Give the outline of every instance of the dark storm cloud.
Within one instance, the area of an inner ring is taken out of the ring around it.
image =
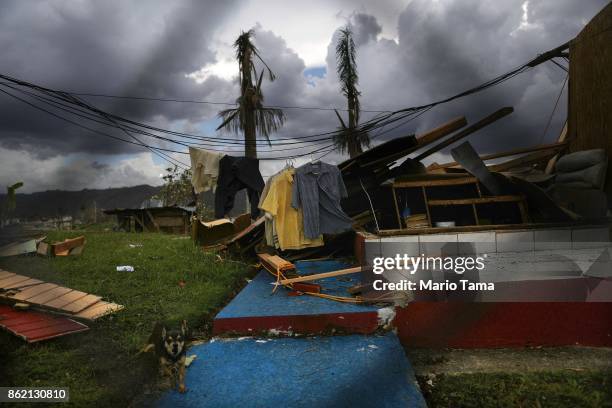
[[[0,72],[56,89],[109,94],[148,96],[166,98],[206,99],[220,89],[233,86],[214,77],[199,86],[184,76],[215,60],[215,52],[210,46],[212,35],[236,4],[232,1],[220,2],[185,1],[181,2],[134,2],[118,1],[92,2],[27,2],[13,1],[0,4],[0,49],[4,50],[0,63]],[[3,146],[15,149],[44,145],[48,147],[38,153],[77,152],[108,153],[134,151],[129,145],[94,135],[12,101],[1,95],[0,142]],[[197,105],[107,100],[87,99],[100,108],[134,119],[151,122],[160,117],[168,121],[175,119],[199,120],[207,114],[205,106]]]
[[[0,72],[58,89],[115,94],[220,101],[234,101],[238,93],[236,81],[208,75],[201,84],[184,76],[220,59],[212,37],[242,4],[237,0],[233,2],[198,1],[158,2],[95,1],[73,2],[2,2],[0,6]],[[337,0],[338,20],[338,29],[348,22],[352,25],[357,47],[362,109],[396,109],[429,103],[482,83],[574,37],[607,2],[599,0],[496,1],[476,0],[410,0],[396,18],[397,38],[383,37],[390,29],[375,17],[381,6],[391,8],[391,2],[373,2],[353,7],[345,0]],[[482,153],[539,143],[566,73],[548,62],[495,88],[436,108],[404,126],[376,137],[375,142],[414,132],[422,131],[463,114],[472,123],[503,106],[514,106],[515,113],[469,138]],[[286,43],[282,32],[273,32],[264,26],[256,25],[255,44],[278,77],[273,83],[264,80],[263,91],[268,105],[335,107],[345,107],[336,73],[335,45],[337,32],[329,40],[324,78],[304,77],[305,61]],[[73,152],[96,154],[128,153],[143,150],[95,136],[8,100],[0,94],[0,153],[26,149],[33,157],[48,158]],[[219,106],[94,99],[88,99],[104,109],[144,122],[201,133],[200,124],[215,117]],[[91,184],[96,176],[100,183],[136,184],[145,177],[158,177],[159,168],[141,156],[136,167],[125,163],[117,170],[92,166],[94,159],[63,167],[71,169],[94,169],[78,182]],[[279,137],[297,137],[336,129],[339,123],[333,111],[286,109],[287,121]],[[544,142],[553,140],[563,124],[565,97],[561,102]],[[268,148],[260,147],[261,156],[301,154],[329,143],[325,141],[313,146],[270,153]],[[76,186],[74,179],[57,174],[58,188]],[[317,28],[317,21],[304,21],[304,37]],[[262,162],[262,172],[268,175],[277,163]],[[55,169],[59,164],[49,159],[45,165]],[[362,121],[372,117],[375,113],[362,113]],[[341,160],[336,153],[325,160]],[[266,2],[261,3],[261,13],[266,13]],[[15,163],[28,162],[26,156]],[[52,169],[44,174],[56,175]]]

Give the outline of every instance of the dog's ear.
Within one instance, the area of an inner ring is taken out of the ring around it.
[[[187,321],[185,320],[183,320],[181,324],[181,330],[183,337],[186,335],[187,331]]]
[[[163,326],[161,332],[161,338],[164,339],[166,338],[167,330],[166,332],[166,328],[167,327]]]

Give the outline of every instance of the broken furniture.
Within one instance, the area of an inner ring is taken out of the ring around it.
[[[396,213],[398,230],[407,229],[418,232],[419,229],[406,224],[401,214],[402,208],[408,208],[413,212],[421,212],[426,214],[427,228],[434,228],[435,222],[450,220],[455,221],[457,226],[478,225],[487,225],[492,228],[501,223],[497,214],[500,206],[509,204],[515,207],[515,213],[513,217],[507,217],[509,221],[504,224],[521,223],[527,223],[528,219],[525,198],[519,195],[485,195],[479,181],[475,177],[450,174],[428,174],[398,178],[387,184],[391,189]],[[438,209],[447,209],[446,213]]]
[[[239,216],[233,220],[225,218],[206,222],[200,220],[196,217],[192,218],[192,224],[191,236],[194,241],[203,246],[209,246],[221,243],[248,227],[251,222],[250,214],[246,213]]]

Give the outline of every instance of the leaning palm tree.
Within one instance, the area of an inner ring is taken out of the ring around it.
[[[223,121],[216,130],[225,128],[237,134],[243,131],[245,140],[245,157],[257,158],[257,148],[256,144],[257,134],[264,136],[270,145],[269,135],[283,125],[285,118],[282,110],[264,107],[264,98],[261,88],[264,72],[267,71],[270,81],[275,81],[275,75],[261,57],[257,49],[251,40],[254,34],[253,30],[241,33],[234,45],[239,66],[239,77],[241,93],[236,102],[238,107],[221,111],[217,114]],[[255,57],[264,65],[259,75],[254,64]]]
[[[356,49],[351,29],[348,25],[340,31],[340,36],[336,45],[337,72],[340,80],[342,94],[347,98],[348,120],[348,127],[344,122],[337,111],[336,112],[341,125],[340,129],[334,138],[335,143],[339,151],[343,153],[348,152],[351,158],[362,152],[362,147],[369,147],[370,141],[367,132],[356,129],[359,122],[360,110],[360,106],[359,97],[361,93],[357,88],[358,80],[358,76],[356,62]]]

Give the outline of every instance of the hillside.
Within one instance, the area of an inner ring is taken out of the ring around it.
[[[16,195],[16,208],[14,216],[20,218],[54,217],[60,215],[67,215],[78,216],[82,211],[93,207],[94,202],[98,209],[127,208],[139,207],[143,201],[157,193],[161,187],[155,187],[147,185],[141,185],[132,187],[112,188],[100,190],[86,189],[79,191],[72,191],[54,190]],[[0,194],[0,203],[4,200],[6,194]]]

